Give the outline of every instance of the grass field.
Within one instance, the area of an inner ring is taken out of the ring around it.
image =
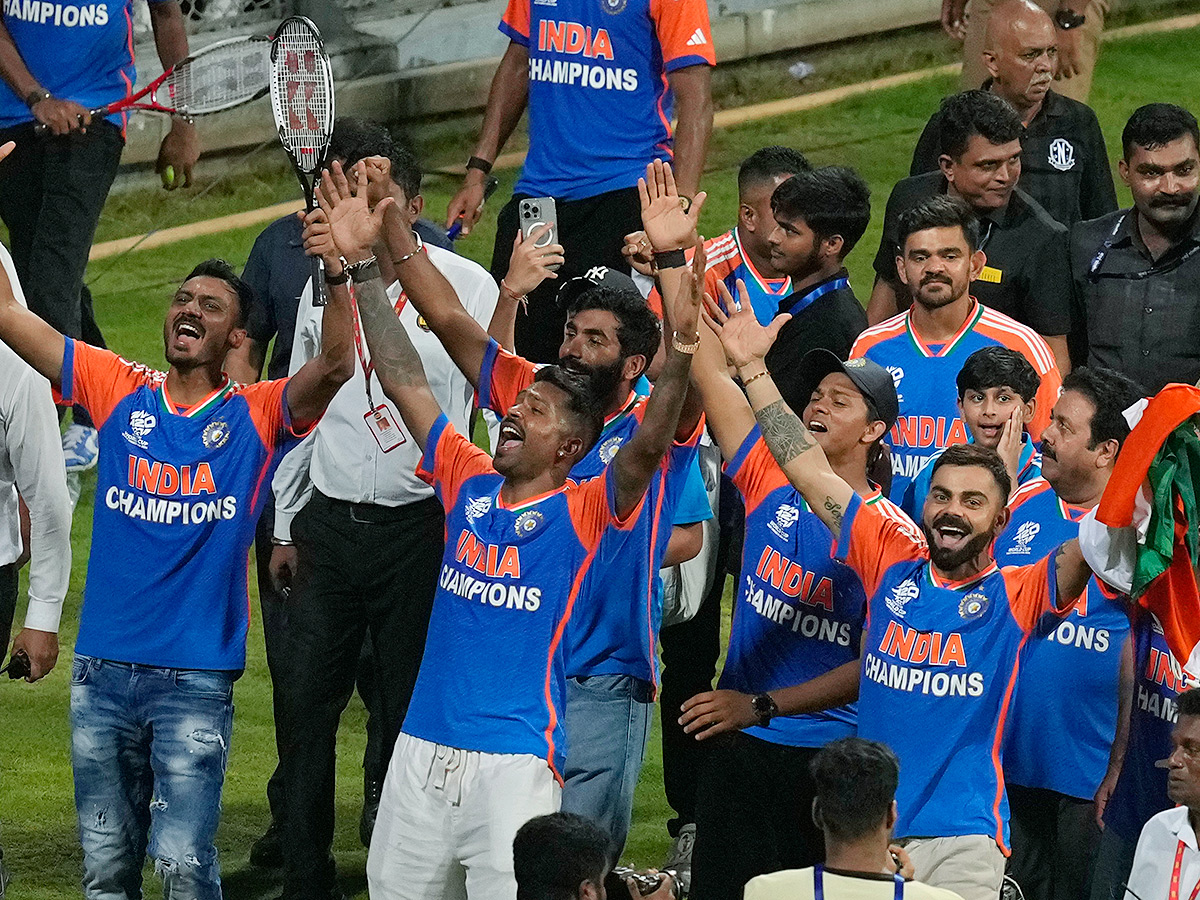
[[[10,889],[13,897],[49,900],[77,896],[81,869],[73,807],[67,715],[70,649],[74,640],[90,541],[93,475],[87,475],[74,523],[74,566],[61,635],[63,649],[58,668],[39,685],[0,684],[0,823],[6,860],[16,879]],[[906,173],[913,143],[941,96],[954,88],[951,78],[939,78],[855,98],[829,107],[750,124],[714,134],[705,185],[711,196],[702,225],[708,236],[729,228],[736,206],[734,177],[738,161],[760,146],[779,143],[801,148],[815,164],[839,163],[856,167],[874,188],[875,221],[848,263],[859,297],[867,296],[871,283],[870,262],[879,238],[880,215],[891,184]],[[226,896],[239,900],[274,898],[280,891],[274,876],[248,865],[249,846],[269,822],[264,786],[275,761],[269,687],[258,620],[251,625],[247,670],[234,693],[237,709],[218,845],[222,855]],[[89,272],[99,319],[111,346],[129,358],[161,366],[161,322],[169,291],[196,261],[219,254],[240,267],[259,228],[250,228],[96,262]],[[1200,90],[1200,33],[1200,29],[1128,39],[1106,45],[1092,96],[1112,154],[1118,152],[1120,128],[1133,108],[1154,99],[1195,107]],[[176,202],[216,215],[292,198],[296,188],[281,158],[265,152],[244,163],[233,157],[202,167],[201,178],[214,179],[220,170],[241,166],[203,197],[164,197],[161,191],[133,191],[114,197],[101,228],[100,240],[180,222],[188,212],[170,208]],[[338,826],[335,847],[346,893],[365,897],[365,854],[357,840],[364,724],[363,710],[355,699],[345,716],[339,737]],[[639,865],[658,864],[668,842],[663,823],[669,814],[661,791],[661,763],[656,733],[643,772],[626,860]],[[459,246],[462,252],[486,263],[490,253],[497,201],[483,225]],[[440,216],[456,184],[447,178],[431,177],[426,182],[427,210]],[[759,99],[753,72],[740,87],[748,101]],[[498,201],[509,192],[515,172],[503,173]],[[148,895],[161,895],[157,881],[148,877]],[[450,159],[466,156],[466,148],[458,145]]]

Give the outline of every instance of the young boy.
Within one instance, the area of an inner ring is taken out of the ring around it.
[[[1036,396],[1042,380],[1025,355],[1001,346],[991,346],[978,350],[969,356],[957,376],[958,406],[971,442],[997,451],[1006,464],[1014,490],[1040,475],[1041,456],[1024,427],[1036,414]],[[928,459],[911,483],[900,504],[904,511],[919,521],[929,488],[934,464],[943,451],[939,451]]]

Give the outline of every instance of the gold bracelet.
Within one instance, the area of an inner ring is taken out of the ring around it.
[[[687,344],[682,343],[679,338],[679,334],[676,330],[672,336],[671,345],[676,351],[690,355],[694,354],[699,347],[701,341],[699,333],[695,334],[694,342]]]
[[[764,369],[764,370],[752,376],[748,379],[743,379],[743,387],[748,387],[753,382],[758,379],[766,376],[770,374],[768,370]]]

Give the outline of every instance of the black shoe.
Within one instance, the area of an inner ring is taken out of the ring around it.
[[[283,853],[283,827],[281,823],[273,820],[264,834],[252,844],[249,856],[249,860],[252,865],[263,868],[274,869],[282,868],[284,864]]]
[[[383,784],[382,780],[367,780],[364,785],[364,799],[359,826],[360,841],[364,847],[369,849],[380,803]]]

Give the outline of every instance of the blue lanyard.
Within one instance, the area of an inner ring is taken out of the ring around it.
[[[833,291],[849,287],[848,277],[840,276],[816,287],[797,300],[786,312],[793,316],[797,315],[821,297]]]
[[[823,880],[824,866],[817,864],[814,868],[814,900],[824,900]],[[895,900],[903,900],[905,883],[903,877],[897,873],[893,875],[894,885],[894,896]]]

